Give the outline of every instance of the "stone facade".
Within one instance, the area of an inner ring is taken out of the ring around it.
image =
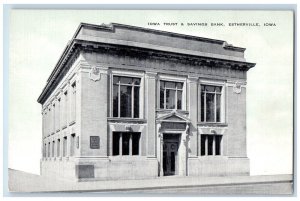
[[[42,103],[43,128],[41,174],[75,180],[104,180],[154,178],[160,176],[175,175],[184,176],[188,175],[207,176],[230,175],[249,175],[249,161],[246,148],[246,72],[256,65],[245,61],[244,54],[245,49],[229,45],[224,41],[191,36],[119,24],[102,25],[80,24],[74,36],[67,46],[49,78],[37,102]]]

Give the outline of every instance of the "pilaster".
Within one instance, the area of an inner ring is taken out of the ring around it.
[[[96,65],[91,65],[88,70],[86,65],[84,71],[80,72],[80,110],[81,115],[80,118],[80,156],[107,156],[107,112],[108,80],[108,68]],[[91,136],[98,136],[99,141],[94,143],[99,143],[99,146],[91,146]]]
[[[155,121],[155,115],[156,109],[155,111],[156,105],[156,95],[155,97],[156,91],[156,77],[157,73],[155,72],[146,72],[145,77],[145,116],[147,120],[147,156],[150,157],[156,157],[156,131],[155,126],[156,128]]]
[[[189,117],[191,121],[189,131],[189,143],[190,147],[189,157],[194,157],[198,155],[198,151],[196,150],[200,149],[197,147],[198,143],[197,126],[198,106],[197,97],[198,99],[198,77],[194,76],[189,76],[187,81],[188,85],[188,94],[189,100],[188,98],[189,112]]]

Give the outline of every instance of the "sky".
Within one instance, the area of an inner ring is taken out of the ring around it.
[[[39,174],[39,163],[41,156],[42,123],[41,106],[36,101],[64,48],[75,32],[80,22],[99,24],[113,22],[197,36],[223,40],[235,46],[246,48],[245,55],[246,60],[258,64],[248,71],[247,90],[247,148],[250,161],[250,175],[287,174],[292,174],[293,150],[293,30],[292,12],[286,11],[207,11],[192,10],[178,11],[120,10],[12,10],[10,14],[9,33],[9,129],[7,134],[9,138],[8,157],[8,167],[33,173]],[[208,23],[208,26],[166,26],[162,24],[171,23]],[[260,23],[259,27],[236,27],[228,26],[228,23],[241,23]],[[210,23],[222,23],[226,26],[210,26]],[[147,24],[151,22],[161,23],[159,27]],[[276,26],[264,26],[264,23],[275,23]]]

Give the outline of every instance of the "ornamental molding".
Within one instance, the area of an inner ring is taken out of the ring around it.
[[[133,132],[143,132],[143,131],[145,128],[146,124],[130,123],[122,123],[116,122],[118,123],[109,123],[109,130],[110,128],[111,132],[118,131],[123,132],[121,131],[126,132],[130,131]]]
[[[233,86],[238,82],[239,83],[243,86],[247,84],[246,80],[239,79],[235,79],[233,80],[229,79],[228,81],[227,79],[228,86]]]
[[[233,86],[233,92],[237,94],[240,94],[242,89],[242,84],[239,82],[235,82],[235,84]]]
[[[197,55],[188,55],[180,53],[172,52],[165,52],[158,50],[154,50],[150,51],[146,49],[137,47],[133,47],[129,49],[124,49],[124,47],[120,45],[114,44],[103,44],[90,42],[86,42],[78,41],[77,44],[82,50],[87,51],[91,51],[103,53],[107,54],[109,53],[118,56],[127,55],[125,56],[132,57],[145,58],[157,60],[173,61],[178,62],[182,64],[187,64],[199,66],[216,67],[226,67],[242,71],[246,71],[255,66],[254,63],[247,62],[243,60],[231,60],[222,58],[218,58],[211,56],[212,57]]]
[[[98,67],[95,65],[94,65],[90,68],[89,73],[89,78],[94,81],[96,82],[97,81],[101,80],[101,75],[104,75],[102,74],[107,75],[108,73],[108,68],[102,67]]]
[[[100,69],[101,68],[94,66],[93,65],[89,72],[89,78],[94,81],[96,82],[97,81],[101,80],[101,76]]]
[[[190,83],[194,83],[192,82],[197,83],[199,79],[199,77],[198,76],[190,75],[188,75],[188,79],[186,80]]]
[[[185,123],[189,124],[191,122],[190,119],[179,113],[175,110],[170,111],[172,112],[163,115],[157,118],[156,117],[156,121],[157,123],[170,122]]]
[[[148,79],[156,79],[157,77],[157,72],[154,72],[146,71],[145,74]]]
[[[199,135],[203,134],[214,135],[218,134],[219,135],[224,135],[226,134],[228,129],[227,128],[219,127],[207,127],[199,128],[198,126],[198,133]]]

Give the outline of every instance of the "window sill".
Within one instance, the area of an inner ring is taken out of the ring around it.
[[[145,160],[145,157],[141,155],[112,155],[114,156],[110,156],[109,159],[112,161],[132,161],[132,160],[136,161]]]
[[[109,117],[108,116],[107,121],[112,122],[139,122],[143,123],[147,122],[146,119],[134,118],[121,118],[113,117]]]
[[[60,129],[58,129],[57,128],[56,133],[60,132]]]
[[[201,157],[200,155],[198,159],[206,161],[217,160],[227,160],[228,158],[227,156],[221,155],[202,155]]]
[[[190,112],[186,110],[182,110],[168,109],[156,109],[156,112],[162,112],[169,113],[175,110],[176,112],[181,113],[187,114]]]
[[[67,125],[64,125],[62,128],[63,131],[66,127],[67,129]]]
[[[221,123],[217,122],[198,122],[198,126],[211,127],[226,127],[229,125],[227,123],[223,123],[219,122]]]
[[[77,122],[75,121],[73,121],[69,123],[69,126],[71,126]]]

